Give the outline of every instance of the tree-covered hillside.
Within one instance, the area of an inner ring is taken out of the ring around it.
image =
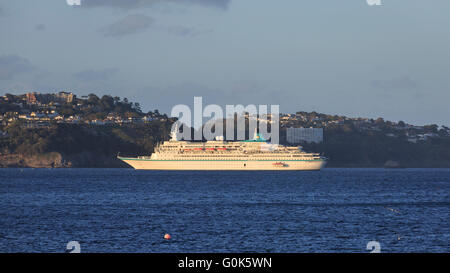
[[[26,159],[57,152],[59,162],[50,162],[47,167],[70,167],[124,167],[121,161],[116,159],[118,152],[128,156],[148,155],[152,152],[155,144],[169,135],[172,121],[153,121],[149,123],[137,124],[131,124],[120,126],[96,126],[84,124],[56,124],[43,128],[26,128],[19,122],[9,125],[5,130],[8,136],[0,138],[0,166],[23,166],[27,168]],[[14,160],[7,160],[9,155],[19,155],[23,162],[21,163]],[[42,166],[41,162],[37,166]]]

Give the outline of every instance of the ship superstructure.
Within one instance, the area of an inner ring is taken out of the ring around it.
[[[172,133],[172,140],[159,143],[155,148],[154,153],[150,156],[143,156],[135,158],[119,157],[122,160],[136,169],[151,170],[319,170],[326,165],[326,158],[316,153],[309,153],[305,152],[299,147],[291,147],[280,145],[275,145],[267,143],[260,134],[255,133],[253,140],[237,141],[225,141],[221,138],[217,138],[213,141],[201,142],[180,141],[176,139],[176,134]]]

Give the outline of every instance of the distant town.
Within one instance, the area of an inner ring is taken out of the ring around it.
[[[304,112],[298,112],[295,114],[282,114],[280,117],[280,125],[291,130],[293,136],[298,132],[300,133],[305,131],[305,128],[311,129],[309,135],[318,136],[315,138],[313,137],[310,142],[322,142],[321,135],[324,135],[318,130],[312,130],[317,128],[326,129],[331,129],[339,127],[350,129],[350,128],[360,132],[371,132],[369,131],[383,132],[387,137],[396,138],[401,137],[412,143],[416,143],[419,141],[425,141],[431,138],[446,137],[450,137],[450,128],[445,126],[439,126],[435,124],[419,126],[408,124],[402,121],[396,122],[386,121],[382,118],[373,119],[367,118],[353,118],[342,116],[321,114],[314,112],[310,113]],[[298,142],[294,140],[290,141],[287,142]]]
[[[0,98],[0,123],[4,126],[16,121],[23,121],[24,126],[31,128],[44,127],[48,126],[52,123],[59,123],[78,124],[82,123],[96,125],[104,125],[134,123],[143,123],[155,120],[166,120],[168,116],[160,114],[157,109],[155,112],[142,113],[139,103],[130,103],[125,97],[122,101],[119,97],[114,97],[106,95],[100,98],[93,94],[79,98],[74,94],[70,92],[61,92],[54,94],[42,94],[34,92],[21,95],[16,95],[6,94]]]
[[[0,124],[4,126],[16,121],[22,121],[24,127],[31,128],[46,127],[54,123],[80,124],[81,123],[101,126],[112,125],[119,125],[135,123],[146,123],[156,120],[166,121],[168,117],[157,110],[146,113],[141,112],[140,103],[133,103],[124,98],[105,95],[100,98],[94,94],[78,97],[71,92],[62,92],[52,94],[44,94],[33,92],[20,95],[6,94],[0,98]],[[287,143],[314,142],[318,143],[323,141],[323,129],[350,126],[359,131],[383,131],[387,137],[406,137],[407,141],[414,143],[432,138],[450,136],[450,127],[434,125],[419,126],[408,124],[402,121],[396,122],[386,121],[381,118],[376,119],[364,118],[353,118],[342,116],[321,114],[314,112],[298,112],[294,114],[280,114],[280,126],[287,129]],[[271,122],[270,117],[258,118],[259,122]]]

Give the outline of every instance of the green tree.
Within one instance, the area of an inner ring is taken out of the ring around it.
[[[114,99],[113,97],[108,95],[104,95],[100,100],[100,108],[102,112],[108,112],[113,110],[115,104]]]
[[[99,101],[99,100],[98,96],[92,93],[88,95],[88,101],[87,99],[88,104],[93,105],[98,105]]]

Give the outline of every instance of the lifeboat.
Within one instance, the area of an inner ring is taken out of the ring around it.
[[[194,148],[194,150],[200,151],[204,149],[202,148]]]
[[[227,148],[217,148],[217,150],[227,150]]]
[[[212,151],[216,150],[213,148],[206,148],[206,150]]]
[[[273,166],[278,167],[284,167],[288,166],[284,163],[280,162],[275,162],[277,163],[273,163]]]
[[[184,151],[191,151],[193,149],[184,149]]]

